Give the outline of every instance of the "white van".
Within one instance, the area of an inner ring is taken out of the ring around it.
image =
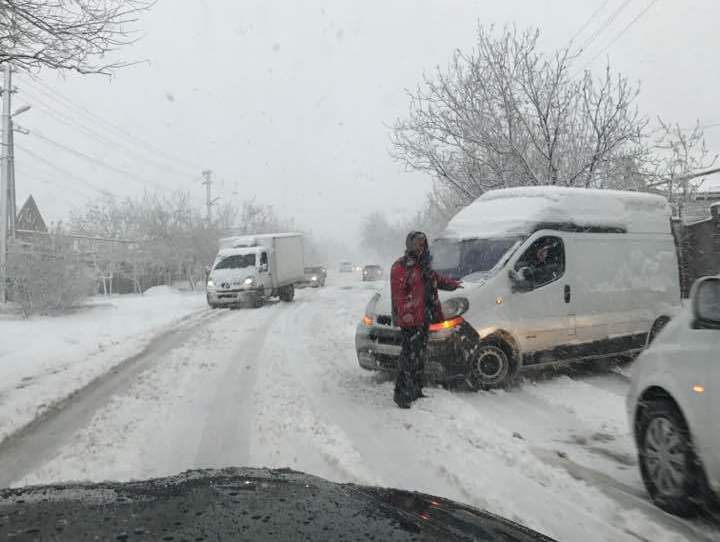
[[[681,306],[676,249],[671,231],[669,206],[664,197],[634,192],[552,187],[527,187],[489,191],[454,217],[443,234],[431,244],[434,270],[464,281],[466,290],[440,294],[445,299],[462,294],[470,304],[461,318],[450,309],[445,314],[448,321],[431,326],[427,370],[448,381],[459,377],[480,388],[504,386],[519,370],[528,367],[639,352]],[[356,333],[356,344],[360,366],[372,370],[395,370],[400,350],[399,330],[392,324],[389,292],[374,296]]]
[[[289,303],[294,297],[295,285],[304,281],[303,239],[302,234],[292,233],[278,233],[224,238],[219,241],[220,249],[209,274],[206,289],[208,303],[212,308],[247,304],[258,307],[263,305],[268,298],[276,296]]]

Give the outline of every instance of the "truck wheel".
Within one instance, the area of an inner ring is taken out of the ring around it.
[[[649,401],[637,421],[637,435],[639,464],[643,481],[648,492],[654,503],[662,509],[673,514],[685,517],[690,517],[696,514],[700,505],[704,500],[704,471],[694,452],[690,434],[684,419],[674,404],[669,400]]]
[[[295,288],[294,290],[294,285],[291,284],[282,288],[280,292],[279,297],[282,301],[287,302],[292,302],[294,298]]]
[[[504,387],[509,383],[513,375],[512,359],[503,345],[495,341],[482,342],[477,346],[468,358],[468,381],[473,384],[475,389],[492,389]]]

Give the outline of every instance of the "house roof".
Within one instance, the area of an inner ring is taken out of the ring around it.
[[[25,202],[19,211],[16,218],[16,230],[22,230],[40,232],[47,232],[47,226],[32,195],[30,195]]]

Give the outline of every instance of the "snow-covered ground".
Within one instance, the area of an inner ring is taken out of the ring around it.
[[[628,380],[621,372],[593,372],[540,375],[509,392],[473,393],[432,389],[408,411],[397,409],[392,400],[392,383],[359,368],[354,351],[354,329],[376,284],[363,284],[355,274],[329,277],[327,289],[299,291],[293,304],[276,303],[257,310],[219,311],[218,317],[199,325],[171,350],[158,357],[126,390],[108,398],[88,422],[79,423],[48,459],[12,479],[16,485],[72,480],[137,479],[176,473],[193,467],[240,466],[289,467],[331,479],[404,488],[440,495],[495,512],[563,541],[718,540],[720,530],[699,521],[689,522],[667,515],[649,503],[640,480],[623,406]],[[188,311],[196,310],[195,300],[187,299]]]
[[[206,311],[205,296],[198,294],[184,294],[166,287],[151,288],[145,296],[98,297],[73,314],[56,317],[37,317],[25,320],[5,315],[0,321],[0,441],[70,394],[142,349],[152,338],[165,329]]]

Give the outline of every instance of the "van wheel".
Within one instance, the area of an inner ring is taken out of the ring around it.
[[[654,503],[662,509],[673,514],[685,517],[694,516],[704,499],[704,471],[694,452],[688,428],[681,414],[672,402],[665,400],[648,402],[643,410],[637,423],[637,432],[639,464],[643,481],[648,492]]]
[[[648,336],[646,347],[650,345],[654,340],[657,336],[669,322],[669,318],[662,316],[657,319],[652,326]]]
[[[295,288],[294,290],[294,285],[290,284],[290,285],[283,287],[280,292],[279,295],[280,300],[284,302],[292,302],[294,298]]]
[[[478,345],[469,361],[469,379],[474,385],[475,389],[492,389],[502,387],[508,384],[512,375],[512,364],[511,359],[506,350],[499,344],[495,342],[486,342]]]

